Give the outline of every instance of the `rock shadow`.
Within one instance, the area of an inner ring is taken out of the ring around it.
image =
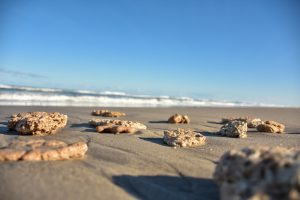
[[[170,123],[166,120],[160,120],[156,121],[149,121],[149,123],[157,123],[164,124],[168,124]]]
[[[86,128],[80,132],[95,132],[95,128],[91,125],[88,123],[73,123],[75,124],[71,124],[70,127],[73,128]]]
[[[203,131],[195,131],[198,132],[207,137],[223,137],[217,133],[219,132],[215,132]]]
[[[91,128],[92,126],[88,123],[73,123],[75,124],[71,124],[70,127],[73,128],[81,128],[79,127],[86,128]]]
[[[118,176],[113,176],[112,181],[117,185],[125,190],[132,195],[139,199],[154,199],[158,200],[171,199],[178,200],[183,199],[214,200],[218,200],[220,195],[219,194],[219,189],[215,182],[210,179],[190,177],[180,176],[167,176],[163,175],[153,176],[139,176],[123,175]]]
[[[161,145],[165,146],[169,146],[164,143],[162,138],[152,138],[148,137],[150,138],[140,137],[138,138],[149,142],[150,142]]]
[[[0,134],[7,135],[15,136],[18,135],[18,136],[21,135],[17,132],[13,130],[9,130],[7,126],[8,123],[6,122],[0,122]]]
[[[219,121],[208,121],[206,122],[212,124],[216,124],[220,125],[225,124]]]

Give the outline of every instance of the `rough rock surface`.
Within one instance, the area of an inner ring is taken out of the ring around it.
[[[26,113],[20,113],[17,115],[12,115],[10,120],[8,122],[8,128],[11,130],[15,130],[19,132],[20,134],[41,135],[45,135],[54,134],[60,129],[66,126],[68,117],[67,116],[57,112],[50,113],[44,112],[28,112]]]
[[[139,129],[147,129],[147,127],[145,125],[138,122],[127,121],[123,120],[118,120],[100,119],[92,119],[91,121],[90,119],[90,124],[96,127],[96,131],[100,133],[133,133],[137,131]]]
[[[283,199],[296,200],[300,199],[300,150],[290,150],[278,147],[274,148],[256,147],[247,147],[239,151],[235,150],[232,150],[224,154],[221,158],[214,172],[214,178],[221,188],[221,200],[244,200],[248,199],[255,200],[279,200]]]
[[[247,116],[243,117],[237,117],[239,118],[232,117],[222,118],[221,122],[222,124],[226,124],[232,121],[243,121],[247,122],[250,118]]]
[[[138,130],[134,128],[121,125],[107,124],[109,125],[97,126],[96,127],[96,132],[101,133],[114,133],[118,134],[121,133],[134,133]]]
[[[190,120],[187,115],[184,115],[176,114],[172,116],[168,119],[169,124],[170,123],[184,123],[186,124],[190,123]]]
[[[206,141],[206,137],[199,133],[193,132],[195,131],[181,129],[177,129],[177,130],[172,131],[166,130],[168,131],[164,131],[164,134],[163,141],[167,144],[174,147],[180,146],[178,147],[192,147],[197,146],[204,145]]]
[[[99,126],[111,124],[118,125],[122,125],[128,127],[130,127],[138,129],[147,129],[147,127],[145,125],[138,122],[129,121],[123,120],[104,119],[91,119],[89,123],[94,126]]]
[[[265,123],[259,118],[255,118],[253,119],[249,119],[247,120],[248,128],[255,128],[259,125]]]
[[[98,116],[109,117],[119,117],[126,116],[126,114],[121,112],[114,111],[104,110],[94,110],[92,113],[92,115]]]
[[[235,121],[231,121],[226,124],[222,126],[218,134],[222,135],[222,136],[238,138],[246,138],[247,136],[247,122],[238,120],[233,120]]]
[[[221,123],[224,124],[225,124],[232,121],[243,121],[247,122],[248,129],[249,128],[255,128],[259,125],[263,123],[265,123],[259,118],[253,118],[246,116],[237,118],[232,117],[226,118],[222,118]]]
[[[65,160],[77,158],[82,158],[85,154],[88,149],[87,144],[83,142],[79,142],[71,144],[66,144],[65,142],[57,140],[45,140],[41,139],[24,141],[15,139],[7,146],[0,149],[0,161],[22,161],[20,160],[29,161],[38,161],[45,160],[43,161],[54,160]]]
[[[265,123],[261,124],[256,127],[257,131],[261,132],[278,133],[283,133],[285,129],[285,126],[283,124],[273,121],[265,121]]]

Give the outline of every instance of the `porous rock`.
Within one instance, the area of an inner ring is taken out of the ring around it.
[[[249,119],[247,120],[248,128],[255,128],[259,125],[265,123],[259,118],[252,118],[254,119]]]
[[[250,118],[251,117],[245,116],[243,117],[237,117],[239,118],[234,117],[230,117],[222,118],[221,123],[223,124],[227,124],[228,122],[235,121],[243,121],[247,122]]]
[[[222,118],[221,123],[224,124],[225,124],[232,121],[243,121],[247,122],[248,129],[249,128],[255,128],[260,124],[265,123],[259,118],[253,118],[246,116],[242,117],[235,118],[233,117],[226,118]]]
[[[294,150],[277,147],[273,148],[261,147],[247,147],[240,150],[231,150],[225,153],[220,159],[216,168],[213,176],[216,182],[220,185],[221,191],[221,200],[244,200],[248,199],[255,200],[282,200],[280,199],[296,200],[300,200],[300,150]]]
[[[25,113],[20,113],[16,115],[12,115],[9,121],[8,122],[8,127],[10,130],[14,130],[20,133],[20,134],[39,135],[45,135],[54,134],[60,129],[66,126],[68,117],[67,116],[57,112],[50,113],[44,112],[27,112]]]
[[[173,131],[168,130],[164,131],[164,134],[163,141],[167,144],[174,147],[180,146],[178,147],[192,147],[197,146],[204,145],[206,141],[206,137],[199,133],[195,132],[191,130],[179,129],[175,130],[171,130]]]
[[[24,141],[16,139],[4,147],[0,148],[0,161],[38,161],[45,160],[43,161],[58,160],[65,160],[78,158],[82,158],[85,154],[88,149],[86,142],[77,142],[72,144],[68,144],[62,141],[58,140],[45,140],[41,139]]]
[[[147,129],[147,127],[145,125],[138,122],[135,122],[123,120],[119,120],[101,119],[91,119],[89,123],[94,126],[96,127],[96,131],[100,133],[133,133],[140,129]]]
[[[98,116],[109,117],[119,117],[126,116],[126,114],[121,112],[114,111],[104,110],[94,110],[92,113],[92,115]]]
[[[186,124],[190,123],[190,120],[188,116],[186,115],[174,114],[176,115],[171,116],[168,120],[169,123],[181,123]]]
[[[285,127],[283,124],[273,121],[265,121],[265,123],[261,124],[256,127],[257,131],[261,132],[278,133],[284,133]]]
[[[134,128],[121,125],[107,124],[109,125],[97,126],[96,127],[96,132],[101,133],[114,133],[118,134],[121,133],[134,133],[138,130]]]
[[[221,127],[220,132],[219,130],[218,134],[226,137],[241,138],[246,138],[247,136],[247,122],[238,120],[233,120],[235,121],[231,121]]]

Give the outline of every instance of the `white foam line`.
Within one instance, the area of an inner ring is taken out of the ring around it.
[[[31,106],[93,106],[116,107],[262,107],[279,107],[272,105],[267,104],[249,103],[238,103],[221,101],[205,100],[197,100],[189,98],[172,98],[168,97],[163,98],[159,97],[139,98],[132,98],[129,96],[117,98],[112,98],[108,96],[90,96],[86,95],[78,96],[72,96],[56,94],[52,94],[28,93],[22,93],[0,93],[0,105],[8,105]]]

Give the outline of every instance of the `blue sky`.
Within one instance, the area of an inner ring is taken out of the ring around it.
[[[109,90],[141,94],[181,96],[260,102],[300,106],[300,2],[288,0],[215,1],[211,0],[150,0],[146,1],[134,0],[81,1],[69,0],[34,1],[36,0],[18,1],[0,0],[0,83],[44,87],[54,87],[74,89]]]

